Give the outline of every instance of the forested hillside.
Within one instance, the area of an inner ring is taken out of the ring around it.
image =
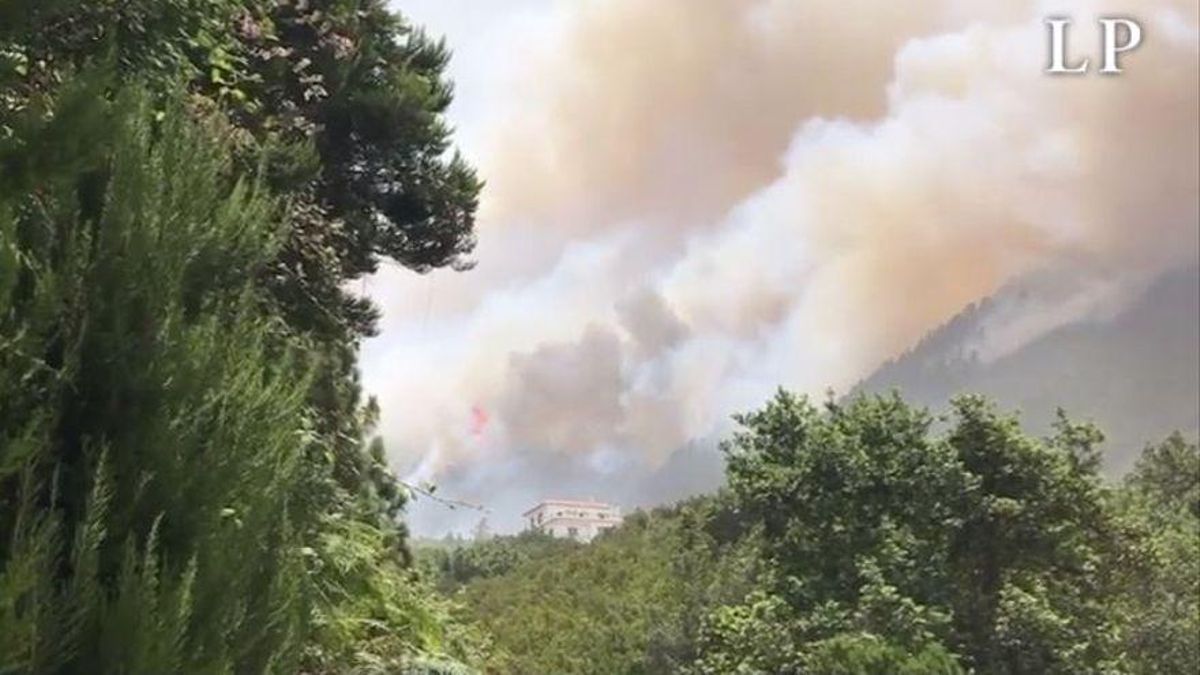
[[[1022,341],[1005,336],[1020,322],[1061,311],[1068,302],[1055,296],[1073,285],[1058,278],[1028,283],[1016,283],[970,307],[930,334],[911,350],[881,367],[858,386],[857,391],[883,393],[895,388],[915,403],[941,408],[960,391],[982,392],[1022,412],[1025,423],[1039,433],[1049,430],[1057,406],[1078,417],[1093,420],[1105,428],[1104,462],[1110,474],[1119,476],[1132,467],[1143,445],[1168,430],[1177,429],[1193,435],[1198,431],[1200,361],[1200,269],[1193,265],[1161,276],[1114,313],[1093,312]]]
[[[623,526],[588,546],[563,544],[532,534],[493,539],[453,549],[418,550],[418,559],[467,607],[469,616],[495,640],[489,668],[499,673],[1098,673],[1191,673],[1200,663],[1200,453],[1177,434],[1146,450],[1134,471],[1122,483],[1108,483],[1098,475],[1098,430],[1060,418],[1052,437],[1030,437],[1015,420],[979,397],[958,399],[942,432],[934,429],[934,417],[895,398],[866,398],[819,407],[783,392],[762,410],[740,418],[741,431],[726,444],[728,488],[720,493],[629,516]]]

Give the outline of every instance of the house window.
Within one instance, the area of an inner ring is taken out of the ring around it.
[[[579,533],[577,527],[568,527],[568,535],[572,538],[577,538]]]

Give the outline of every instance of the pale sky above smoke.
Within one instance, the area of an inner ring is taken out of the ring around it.
[[[550,496],[608,497],[554,494],[558,476],[573,488],[593,475],[597,487],[654,474],[677,450],[721,435],[731,413],[755,407],[780,385],[819,395],[829,387],[842,391],[968,304],[1027,274],[1069,268],[1073,280],[1037,316],[1015,317],[996,352],[1091,311],[1105,311],[1152,275],[1195,259],[1197,248],[1198,9],[1192,0],[1022,2],[1018,0],[803,0],[408,0],[397,7],[452,43],[457,100],[451,112],[460,145],[487,181],[479,221],[478,268],[468,273],[437,272],[424,278],[391,268],[363,285],[386,311],[382,335],[364,349],[364,380],[383,405],[383,432],[396,467],[411,480],[435,480],[448,495],[494,506],[493,523],[512,525],[510,505]],[[1144,46],[1124,57],[1124,76],[1047,77],[1046,16],[1072,16],[1074,56],[1096,55],[1095,19],[1101,12],[1137,17],[1145,31]],[[468,526],[473,516],[416,508],[417,531]],[[620,499],[657,502],[652,483],[638,483],[644,493]]]

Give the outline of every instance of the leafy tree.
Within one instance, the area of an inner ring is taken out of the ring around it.
[[[1123,526],[1119,560],[1114,570],[1114,613],[1118,618],[1126,670],[1135,673],[1191,672],[1200,669],[1200,583],[1200,484],[1200,450],[1176,433],[1161,444],[1147,447],[1133,472],[1126,479],[1116,505]]]
[[[729,490],[666,509],[633,513],[615,530],[588,546],[551,547],[530,534],[418,555],[441,572],[444,586],[463,600],[474,623],[494,639],[493,672],[760,674],[809,673],[997,673],[1192,672],[1200,662],[1197,625],[1200,596],[1200,530],[1193,509],[1200,455],[1178,435],[1151,449],[1123,486],[1105,485],[1098,475],[1098,430],[1062,417],[1050,438],[1034,438],[983,398],[963,396],[943,419],[908,406],[897,396],[860,398],[818,407],[783,391],[761,410],[739,417],[742,427],[727,443]]]
[[[1195,442],[1188,443],[1181,434],[1176,432],[1159,445],[1148,446],[1133,471],[1126,479],[1128,490],[1148,503],[1165,516],[1181,516],[1188,514],[1200,520],[1200,453]]]
[[[958,399],[948,434],[936,436],[928,413],[907,407],[898,397],[858,398],[846,405],[829,402],[823,411],[783,391],[761,411],[738,417],[743,428],[728,445],[730,487],[763,530],[767,555],[778,571],[776,590],[801,620],[796,625],[799,650],[840,633],[861,631],[883,635],[913,654],[931,644],[945,644],[979,672],[1074,672],[1104,667],[1112,654],[1098,571],[1109,535],[1104,492],[1097,477],[1094,447],[1100,437],[1092,428],[1063,422],[1056,437],[1043,441],[1024,436],[1015,418],[1001,416],[980,397]]]
[[[528,545],[530,556],[499,576],[476,577],[464,586],[460,596],[472,620],[494,640],[494,653],[488,664],[489,673],[649,673],[678,672],[694,659],[701,615],[722,603],[734,601],[749,592],[757,558],[752,540],[723,544],[710,537],[705,529],[718,505],[710,498],[652,512],[630,514],[622,527],[586,545],[545,546],[540,539],[526,536],[511,539],[512,546]],[[496,539],[478,548],[492,548]]]
[[[796,641],[795,625],[797,620],[790,606],[781,597],[756,589],[739,603],[714,608],[704,616],[704,623],[698,638],[699,658],[687,666],[686,671],[698,675],[713,675],[721,673],[757,674],[795,672],[801,668],[799,646]]]
[[[860,635],[840,635],[818,643],[813,646],[803,665],[804,672],[832,675],[956,675],[964,672],[953,656],[937,645],[926,645],[917,653],[910,653],[876,636],[864,634]]]
[[[548,534],[534,531],[528,531],[514,536],[503,536],[445,548],[427,546],[417,548],[418,563],[432,579],[436,579],[443,590],[452,591],[472,581],[503,575],[531,561],[581,546],[572,540],[556,538]]]
[[[473,170],[449,148],[450,130],[442,116],[452,99],[452,89],[442,76],[450,54],[444,41],[433,41],[378,0],[101,0],[14,1],[6,4],[0,38],[0,78],[12,111],[54,88],[79,67],[99,60],[113,60],[120,75],[167,90],[182,80],[204,105],[223,111],[235,123],[241,159],[252,167],[266,157],[269,186],[288,198],[287,236],[265,281],[288,310],[289,321],[300,328],[343,339],[371,334],[376,313],[367,302],[344,293],[340,283],[374,271],[384,257],[421,272],[444,266],[469,267],[479,183]]]

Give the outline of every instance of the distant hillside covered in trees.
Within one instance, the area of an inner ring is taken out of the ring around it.
[[[1106,470],[1117,476],[1131,468],[1143,446],[1167,430],[1176,429],[1195,435],[1200,424],[1200,349],[1200,268],[1192,266],[1162,276],[1114,316],[1085,317],[1056,328],[992,359],[979,351],[1009,314],[1019,316],[1023,307],[1038,302],[1039,287],[1028,290],[1016,285],[969,308],[927,336],[913,349],[881,367],[858,386],[855,391],[883,393],[895,388],[914,403],[940,408],[960,392],[979,392],[1021,412],[1027,427],[1040,433],[1048,430],[1060,405],[1075,417],[1093,420],[1104,428],[1108,441],[1103,445]]]

